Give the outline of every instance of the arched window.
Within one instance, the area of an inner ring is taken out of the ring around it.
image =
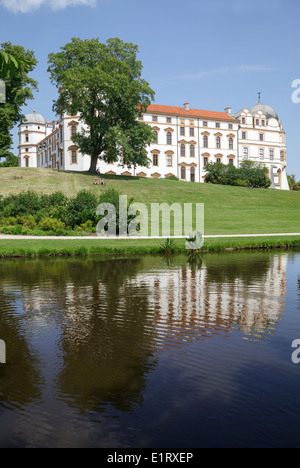
[[[193,145],[190,145],[190,157],[195,157],[195,145],[191,144]]]
[[[220,149],[221,147],[221,138],[218,136],[216,139],[216,145],[217,149]]]
[[[185,157],[186,155],[186,151],[185,144],[181,144],[181,157]]]
[[[184,180],[186,179],[186,169],[183,165],[181,168],[181,179]]]
[[[232,150],[233,150],[233,139],[231,136],[229,139],[229,149]]]
[[[203,146],[204,148],[208,148],[208,136],[206,135],[204,135],[203,140]]]
[[[168,145],[172,145],[172,134],[171,132],[167,132],[167,143]]]
[[[154,136],[155,140],[154,138],[154,143],[157,144],[158,142],[158,132],[156,131],[154,131]]]

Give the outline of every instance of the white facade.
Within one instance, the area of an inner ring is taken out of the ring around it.
[[[282,124],[275,111],[271,107],[264,105],[259,102],[257,105],[250,109],[245,108],[234,116],[240,121],[239,140],[239,160],[249,159],[258,163],[263,163],[268,169],[268,175],[272,183],[271,188],[289,190],[286,172],[286,158],[287,160],[286,136]]]
[[[246,108],[233,116],[229,108],[222,112],[203,111],[196,109],[190,109],[188,103],[181,107],[151,105],[141,119],[152,127],[156,140],[148,149],[150,163],[149,167],[130,168],[118,163],[109,164],[102,161],[98,161],[98,170],[103,174],[160,178],[175,176],[182,180],[194,182],[204,182],[206,175],[205,167],[210,162],[219,162],[225,164],[234,164],[237,168],[244,159],[262,163],[268,168],[273,188],[289,190],[286,174],[286,154],[285,133],[274,109],[260,104],[250,109]],[[20,125],[19,163],[21,167],[37,167],[76,171],[87,171],[90,166],[90,156],[81,154],[72,140],[72,135],[87,129],[80,121],[78,116],[62,116],[58,122],[47,123],[43,117],[34,113],[26,116],[25,122]]]

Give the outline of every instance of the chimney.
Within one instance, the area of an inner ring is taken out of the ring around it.
[[[228,107],[224,109],[226,113],[231,115],[232,111],[232,108],[230,107]]]
[[[190,103],[184,103],[184,105],[183,105],[186,110],[189,110],[190,108]]]

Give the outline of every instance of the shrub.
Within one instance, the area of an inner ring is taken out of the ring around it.
[[[87,221],[79,226],[76,230],[79,231],[83,231],[88,233],[92,233],[94,229],[93,222],[90,220]]]
[[[116,234],[119,235],[119,230],[120,232],[119,225],[120,214],[119,211],[119,198],[121,195],[119,192],[114,189],[109,189],[102,193],[100,197],[100,204],[104,203],[108,203],[114,206],[115,207],[116,215]],[[131,221],[136,218],[136,215],[128,215],[127,222],[127,227],[128,227]],[[127,201],[127,212],[128,212],[130,205],[134,202],[133,198],[132,198]]]
[[[33,230],[36,228],[37,224],[33,215],[24,215],[26,216],[19,217],[17,220],[18,224],[20,224],[24,227],[22,228]]]
[[[51,218],[47,217],[49,218],[45,218],[40,221],[38,227],[43,231],[51,231],[55,233],[56,233],[57,230],[63,230],[65,229],[65,225],[62,221],[55,218]]]
[[[68,200],[66,196],[61,192],[56,192],[52,194],[42,195],[41,198],[41,205],[44,207],[50,206],[53,207],[59,207],[66,206],[68,202]]]
[[[247,180],[237,179],[236,184],[237,186],[244,187],[248,187],[249,184]]]
[[[3,214],[6,218],[11,216],[16,217],[34,213],[38,211],[41,207],[41,203],[40,198],[38,194],[32,191],[28,191],[15,195],[11,195],[1,200],[1,206]]]
[[[97,220],[96,211],[98,205],[98,201],[97,196],[93,193],[88,191],[82,190],[77,195],[75,199],[69,200],[67,208],[67,212],[65,220],[66,224],[73,228],[80,225],[85,223],[90,220],[95,225]]]
[[[10,217],[6,218],[1,218],[0,223],[3,226],[15,226],[17,223],[17,219],[14,217]]]
[[[173,239],[167,238],[160,246],[162,250],[166,253],[173,253],[175,249],[176,245],[176,243]]]

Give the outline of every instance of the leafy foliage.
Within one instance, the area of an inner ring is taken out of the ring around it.
[[[13,141],[11,132],[14,126],[18,124],[23,119],[22,109],[28,100],[33,99],[33,91],[37,91],[37,82],[28,76],[29,72],[33,71],[37,63],[33,51],[26,50],[21,46],[13,45],[9,42],[1,44],[2,68],[4,61],[6,64],[4,69],[1,73],[1,63],[0,66],[0,78],[5,79],[6,83],[6,102],[0,105],[0,158],[9,156]],[[6,60],[8,56],[12,58],[8,65],[12,73],[8,74],[6,68],[7,64]],[[17,69],[14,61],[21,64]]]
[[[153,130],[145,123],[137,120],[147,108],[154,98],[154,93],[147,82],[141,78],[142,68],[142,63],[137,60],[138,47],[131,43],[126,43],[117,38],[108,39],[105,44],[100,43],[99,39],[83,40],[74,37],[71,43],[66,44],[59,53],[49,55],[49,71],[52,83],[60,90],[59,96],[52,109],[58,114],[66,112],[71,115],[80,115],[80,120],[89,130],[83,131],[73,137],[73,141],[79,148],[82,153],[91,156],[90,172],[95,172],[98,158],[110,163],[120,161],[129,167],[134,166],[148,166],[149,162],[146,148],[154,139]]]
[[[34,63],[30,60],[24,59],[7,52],[4,50],[0,50],[0,78],[4,80],[9,76],[12,78],[14,74],[18,72],[20,73],[25,72],[30,70],[30,68]]]
[[[8,154],[5,161],[0,163],[0,167],[18,167],[19,161],[17,156],[16,156],[12,153],[8,153]]]
[[[293,174],[289,175],[287,175],[288,182],[290,190],[300,191],[300,181],[297,182],[296,180],[296,176]]]
[[[78,233],[91,233],[96,231],[96,226],[100,218],[96,213],[99,203],[110,203],[115,206],[117,214],[117,232],[119,232],[119,198],[121,194],[114,189],[110,189],[102,192],[100,196],[85,190],[80,191],[74,198],[67,198],[62,192],[57,192],[47,195],[40,195],[32,191],[29,191],[4,197],[0,196],[0,226],[5,226],[6,232],[8,227],[13,228],[9,233],[18,234],[22,233],[22,229],[34,230],[39,229],[40,231],[38,235],[48,232],[56,234],[60,231],[62,236],[67,233],[71,234]],[[135,218],[133,214],[128,217],[128,225]],[[129,199],[127,208],[133,203],[133,199]],[[0,230],[4,233],[4,227]]]
[[[108,203],[114,206],[116,213],[116,234],[119,235],[120,229],[119,223],[120,211],[120,207],[119,198],[121,194],[117,191],[114,189],[109,189],[107,190],[101,194],[100,199],[100,204]],[[133,215],[128,215],[127,220],[127,227],[128,227],[130,223],[137,216]],[[128,200],[127,201],[127,212],[128,212],[130,205],[134,202],[133,198],[132,198]]]
[[[206,166],[207,175],[205,181],[209,183],[227,185],[248,187],[251,186],[254,188],[261,188],[259,187],[267,188],[271,185],[271,181],[267,176],[267,168],[264,166],[251,161],[243,161],[240,168],[236,168],[233,164],[226,165],[219,163],[211,163]]]
[[[167,254],[174,253],[176,245],[176,243],[173,239],[167,238],[160,246],[161,249]]]

